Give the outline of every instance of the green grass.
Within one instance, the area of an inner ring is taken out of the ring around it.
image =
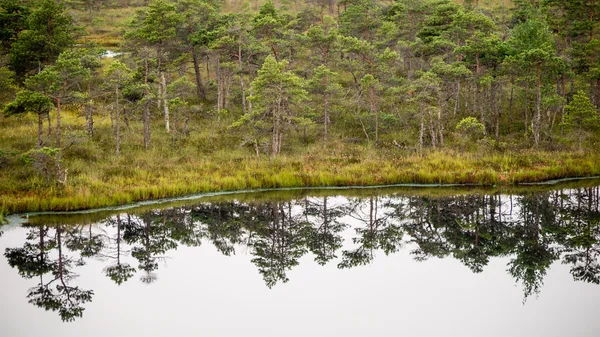
[[[19,159],[21,154],[36,146],[36,122],[33,116],[0,117],[0,194],[0,210],[5,213],[59,210],[75,210],[125,204],[143,200],[173,197],[204,192],[245,190],[265,188],[387,185],[403,183],[509,185],[570,177],[600,176],[600,154],[593,152],[550,152],[530,150],[518,150],[499,152],[492,149],[484,149],[477,152],[460,152],[451,149],[429,150],[422,154],[385,145],[376,149],[371,146],[344,142],[341,136],[332,133],[330,148],[325,151],[318,140],[306,145],[294,131],[288,137],[285,154],[275,158],[264,155],[256,157],[252,148],[240,147],[242,136],[227,128],[229,121],[218,124],[202,118],[193,121],[190,137],[177,140],[174,147],[170,135],[165,133],[158,118],[153,125],[151,149],[143,151],[141,124],[133,119],[129,129],[123,130],[122,151],[121,157],[114,154],[114,142],[108,116],[96,116],[97,134],[90,140],[83,133],[83,118],[72,112],[66,112],[63,119],[64,144],[72,144],[63,151],[64,165],[69,171],[67,184],[48,183],[32,166],[24,163]],[[310,133],[316,140],[319,130],[316,126]]]

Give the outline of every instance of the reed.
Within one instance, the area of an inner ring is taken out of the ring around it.
[[[330,148],[324,150],[318,142],[307,146],[299,140],[291,139],[284,155],[274,158],[267,155],[256,156],[253,149],[239,147],[242,137],[227,130],[228,120],[218,124],[199,119],[190,137],[178,139],[174,147],[170,135],[166,134],[158,121],[152,125],[152,147],[145,152],[141,147],[142,141],[141,122],[132,121],[129,129],[123,131],[123,143],[120,156],[115,155],[110,121],[107,115],[99,114],[96,119],[96,135],[90,140],[82,132],[81,119],[76,112],[66,112],[63,117],[66,144],[72,144],[63,151],[63,165],[70,170],[66,186],[47,181],[33,166],[24,164],[20,159],[21,154],[35,147],[35,120],[32,116],[0,117],[0,184],[0,208],[3,214],[19,212],[76,210],[118,205],[144,200],[174,197],[194,193],[289,187],[359,186],[410,183],[433,184],[479,184],[489,186],[504,186],[570,177],[600,176],[600,154],[593,152],[557,152],[517,149],[510,151],[459,152],[449,147],[422,153],[383,146],[376,149],[368,145],[342,142],[342,136],[332,131]]]

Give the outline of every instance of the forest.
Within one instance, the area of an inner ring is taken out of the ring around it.
[[[374,185],[407,183],[507,185],[600,174],[600,156],[596,150],[600,139],[600,0],[524,0],[502,1],[403,0],[392,1],[362,0],[249,1],[241,0],[0,0],[0,214],[26,211],[83,209],[201,192],[279,187]]]

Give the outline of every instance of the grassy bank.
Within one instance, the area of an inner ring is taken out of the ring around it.
[[[220,124],[201,117],[193,121],[190,137],[176,136],[165,133],[159,119],[153,124],[151,149],[143,151],[142,124],[134,119],[122,132],[122,147],[120,156],[115,155],[113,133],[109,117],[101,114],[96,117],[96,134],[90,139],[83,131],[83,118],[76,112],[66,112],[63,117],[63,167],[68,169],[68,179],[65,185],[46,179],[35,166],[22,160],[23,154],[36,146],[36,119],[31,115],[0,117],[0,193],[0,214],[21,212],[78,210],[123,204],[145,200],[205,192],[287,187],[362,186],[410,183],[508,185],[569,177],[580,177],[600,175],[600,154],[596,152],[556,151],[543,151],[518,148],[498,149],[491,145],[479,144],[477,150],[429,149],[419,154],[410,145],[403,150],[393,145],[393,139],[404,134],[390,132],[377,149],[367,142],[350,139],[340,130],[333,130],[328,148],[324,150],[319,140],[319,127],[296,131],[286,144],[283,155],[273,158],[267,155],[256,156],[252,146],[243,146],[244,136],[229,128],[231,121],[222,120]],[[52,146],[52,138],[45,141]]]
[[[27,190],[3,191],[0,197],[1,208],[11,213],[17,212],[57,210],[73,210],[115,205],[150,199],[172,197],[201,192],[240,190],[262,188],[316,186],[358,186],[409,183],[426,183],[505,185],[569,177],[600,175],[600,156],[579,154],[532,152],[487,155],[463,154],[448,152],[431,152],[422,156],[381,154],[361,157],[339,155],[327,156],[305,154],[301,156],[283,156],[279,158],[255,158],[233,154],[229,156],[224,154],[194,161],[184,160],[164,161],[159,165],[150,167],[138,162],[132,165],[116,160],[105,166],[80,172],[72,177],[66,186],[51,186]]]

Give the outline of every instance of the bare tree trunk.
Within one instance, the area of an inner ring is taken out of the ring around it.
[[[148,64],[146,59],[144,62],[145,68],[144,81],[145,85],[144,94],[145,98],[144,99],[143,121],[144,131],[144,149],[147,150],[150,144],[150,118],[149,103],[148,96],[149,98],[148,83]]]
[[[112,108],[110,108],[108,109],[109,113],[109,117],[111,125],[111,132],[114,132],[115,127],[113,112]]]
[[[148,102],[145,102],[144,105],[143,116],[144,136],[144,148],[146,151],[149,147],[150,143],[150,115],[149,106]]]
[[[478,112],[479,104],[479,84],[477,83],[473,83],[471,87],[472,91],[472,98],[471,107],[473,116],[477,116]],[[484,121],[481,122],[485,125]]]
[[[566,92],[566,78],[564,73],[562,74],[561,83],[562,83],[561,88],[561,96],[564,100],[561,104],[561,110],[560,108],[561,113],[561,117],[560,132],[562,136],[564,129],[564,125],[565,109],[566,105],[565,102],[567,101]]]
[[[224,73],[226,74],[225,81],[225,86],[224,101],[223,106],[226,110],[227,109],[229,108],[230,98],[230,93],[232,81],[233,74],[231,69],[229,69]]]
[[[46,114],[48,125],[47,139],[48,143],[51,143],[52,139],[52,134],[51,117],[50,112],[49,112]]]
[[[60,93],[57,99],[57,116],[56,135],[56,147],[60,149],[61,143],[61,104],[62,98]]]
[[[221,69],[220,62],[220,55],[217,55],[216,70],[217,94],[217,121],[220,122],[221,110],[223,107],[223,86]]]
[[[529,115],[528,111],[529,107],[529,99],[527,90],[525,87],[524,92],[524,104],[523,102],[524,110],[524,122],[525,130],[526,134],[528,132],[529,124]]]
[[[493,124],[495,139],[498,140],[499,136],[499,118],[498,111],[496,105],[496,83],[497,82],[493,81],[490,86],[490,106],[491,114],[489,115],[493,116]]]
[[[238,62],[240,74],[239,72],[240,85],[242,98],[242,110],[243,114],[246,114],[247,110],[246,103],[246,98],[244,82],[243,75],[243,71],[242,50],[242,46],[240,42],[238,45]]]
[[[419,102],[419,109],[420,125],[419,136],[418,147],[419,153],[422,153],[423,146],[424,140],[424,115],[423,106],[422,102]]]
[[[91,95],[91,83],[92,82],[88,81],[87,86],[88,99],[87,103],[85,107],[86,113],[86,122],[88,134],[90,137],[93,136],[93,109]]]
[[[166,80],[164,72],[162,72],[161,75],[162,85],[163,89],[162,93],[162,97],[164,109],[165,122],[166,132],[169,133],[170,131],[170,119],[169,110],[167,102],[166,87]]]
[[[480,95],[480,84],[479,84],[479,79],[480,79],[480,58],[479,52],[476,53],[475,57],[476,57],[476,77],[475,77],[475,93],[474,93],[473,116],[476,116],[477,115],[477,109],[481,109],[481,123],[484,125],[484,134],[487,134],[486,128],[487,129],[487,126],[486,126],[485,113],[484,113],[485,109],[481,109]]]
[[[472,84],[470,80],[469,82],[467,79],[466,83],[465,92],[464,108],[465,113],[468,113],[469,111],[469,102],[471,98],[471,88]]]
[[[38,128],[37,141],[37,145],[38,149],[41,149],[43,146],[43,115],[40,111],[40,113],[38,113]]]
[[[273,111],[273,123],[272,146],[272,153],[273,157],[278,155],[280,130],[280,124],[281,102],[281,97],[280,99],[279,97],[277,106]]]
[[[118,83],[115,87],[116,101],[116,112],[115,116],[116,122],[116,155],[119,156],[120,154],[120,124],[119,103],[119,90]]]
[[[328,94],[324,92],[323,96],[324,100],[324,129],[323,144],[324,150],[327,146],[328,129],[329,117],[329,113],[328,109],[329,101]]]
[[[162,108],[162,101],[163,93],[162,82],[158,82],[157,85],[157,100],[156,102],[158,111],[160,111]],[[162,72],[161,73],[162,75]]]
[[[247,101],[248,105],[248,114],[252,114],[252,101],[250,100]],[[249,95],[252,96],[253,92],[252,87],[250,87],[249,90]]]
[[[453,113],[454,117],[458,112],[460,103],[460,96],[461,84],[460,80],[457,80],[456,83],[456,87],[455,104]]]
[[[536,96],[536,106],[534,126],[534,141],[536,146],[539,145],[540,139],[541,116],[541,66],[539,63],[537,66],[537,73]]]
[[[379,138],[379,115],[378,111],[375,107],[375,90],[373,86],[372,85],[369,89],[369,107],[371,114],[375,114],[375,146],[379,145],[378,144]]]
[[[436,129],[434,125],[434,117],[432,116],[431,109],[428,114],[429,116],[429,123],[430,131],[432,146],[435,149],[437,146],[437,134]]]
[[[443,135],[444,127],[442,121],[442,116],[443,104],[441,98],[438,102],[437,115],[437,124],[438,130],[439,144],[442,148],[444,145],[444,140]]]
[[[513,105],[514,89],[514,85],[512,77],[511,80],[511,86],[509,102],[509,121],[513,122],[512,121],[513,117]],[[509,128],[508,130],[510,133],[510,123],[508,124]]]
[[[188,111],[185,116],[184,133],[186,137],[189,137],[190,134],[189,129],[189,124],[190,116]]]
[[[197,52],[195,47],[192,47],[191,50],[193,61],[193,65],[195,73],[196,84],[197,92],[198,97],[202,99],[202,100],[206,100],[206,94],[202,79],[198,57]]]
[[[488,135],[488,130],[487,111],[483,106],[485,97],[481,97],[482,91],[486,91],[481,89],[481,88],[478,82],[476,85],[476,94],[475,98],[474,111],[479,110],[481,118],[481,122],[484,126],[484,135]]]

